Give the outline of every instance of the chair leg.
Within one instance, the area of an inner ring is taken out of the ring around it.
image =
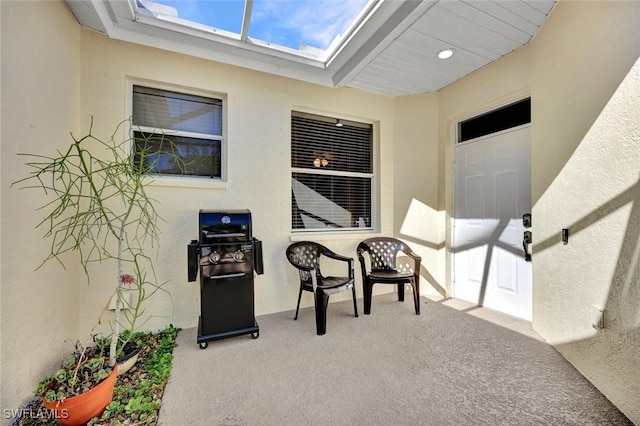
[[[296,311],[295,315],[294,320],[297,320],[299,311],[299,306],[301,301],[301,297],[303,290],[301,285],[300,287],[299,294],[297,304]]]
[[[354,307],[354,311],[355,317],[356,317],[360,316],[358,314],[357,307],[356,296],[355,283],[352,287],[353,301]]]
[[[372,291],[373,283],[372,283],[366,278],[364,279],[363,280],[363,291],[364,309],[364,313],[365,315],[369,315],[371,311],[372,297]]]
[[[398,300],[400,301],[404,301],[404,287],[405,283],[401,283],[397,285],[398,295]]]
[[[326,316],[329,297],[323,290],[317,289],[315,293],[315,307],[316,321],[317,335],[324,335],[326,332]]]
[[[416,315],[420,315],[420,299],[419,284],[419,280],[413,280],[415,281],[410,284],[412,284],[414,301]]]

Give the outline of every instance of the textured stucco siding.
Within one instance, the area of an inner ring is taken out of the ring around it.
[[[533,326],[635,423],[640,424],[640,64],[640,2],[559,2],[531,44],[508,55],[436,93],[395,99],[344,88],[334,89],[114,40],[80,27],[63,1],[0,2],[2,56],[1,201],[1,408],[18,408],[44,373],[50,373],[74,340],[84,338],[112,291],[113,268],[100,265],[90,286],[72,261],[65,272],[55,264],[33,271],[48,252],[40,230],[33,227],[42,219],[36,209],[44,199],[7,187],[26,172],[17,152],[51,152],[69,142],[69,131],[81,135],[94,115],[96,135],[109,137],[117,123],[130,114],[131,83],[139,82],[225,98],[228,180],[223,184],[176,185],[159,181],[148,190],[159,202],[161,241],[157,254],[158,276],[172,296],[157,295],[147,308],[152,318],[143,328],[156,329],[171,323],[181,327],[195,327],[199,311],[199,285],[186,282],[186,244],[197,235],[198,209],[250,208],[254,216],[254,235],[264,241],[265,274],[255,278],[257,315],[294,309],[298,287],[297,275],[283,257],[287,244],[299,238],[290,233],[290,110],[299,110],[371,122],[375,130],[376,171],[379,181],[375,189],[380,234],[403,237],[423,256],[423,294],[451,295],[452,138],[458,121],[514,99],[531,95],[532,105],[533,305]],[[355,257],[356,244],[368,234],[312,236],[335,251]],[[605,310],[605,328],[599,331],[590,326],[592,305]],[[562,227],[570,230],[569,245],[559,241]],[[313,305],[309,294],[303,296],[303,306]],[[344,293],[334,300],[350,298]]]

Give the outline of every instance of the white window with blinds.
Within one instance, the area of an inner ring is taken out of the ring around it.
[[[292,174],[291,211],[293,232],[316,231],[371,230],[373,226],[372,221],[372,192],[374,185],[373,162],[373,129],[371,124],[355,122],[295,111],[291,114],[291,160]]]
[[[134,151],[145,152],[144,160],[151,169],[151,174],[166,175],[185,175],[222,180],[224,175],[223,162],[224,143],[223,112],[223,99],[200,96],[138,85],[133,85],[132,117],[134,128]],[[177,154],[181,164],[176,164],[175,158]],[[172,155],[168,155],[168,146],[170,146]]]

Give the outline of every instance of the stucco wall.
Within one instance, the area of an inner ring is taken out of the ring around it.
[[[197,236],[198,209],[247,208],[252,211],[254,223],[253,235],[263,241],[265,273],[255,279],[256,315],[295,309],[298,285],[297,273],[284,258],[285,247],[292,241],[290,227],[290,110],[302,110],[372,122],[376,129],[377,149],[384,160],[377,165],[380,177],[381,230],[387,234],[393,233],[393,172],[394,144],[393,99],[348,89],[332,89],[145,47],[116,41],[86,30],[82,37],[82,117],[94,116],[98,132],[108,132],[111,125],[129,114],[130,82],[134,80],[225,96],[227,108],[228,180],[225,188],[215,186],[200,188],[164,186],[162,182],[150,188],[150,194],[159,201],[159,212],[163,219],[157,270],[161,281],[167,280],[165,288],[170,291],[172,300],[160,294],[149,307],[148,314],[159,315],[146,326],[153,328],[171,322],[182,327],[195,327],[199,313],[199,284],[186,281],[186,244]],[[324,243],[336,251],[355,257],[355,247],[364,234],[354,234],[349,236],[309,237]],[[92,285],[85,294],[86,302],[81,312],[85,325],[93,316],[92,301],[104,299],[108,286]],[[312,306],[312,297],[306,293],[303,297],[303,306]],[[338,300],[349,296],[341,293],[331,298]]]
[[[9,183],[24,175],[26,168],[16,158],[17,152],[56,148],[68,142],[68,131],[82,132],[93,114],[96,134],[110,136],[113,126],[128,115],[131,79],[223,95],[227,101],[228,183],[223,187],[192,188],[155,185],[149,191],[159,202],[164,220],[157,269],[173,300],[160,296],[150,306],[149,314],[157,315],[144,328],[160,328],[170,322],[182,327],[194,327],[199,309],[199,284],[186,282],[186,243],[197,235],[197,213],[200,208],[250,208],[254,216],[254,235],[265,242],[265,274],[256,278],[256,313],[261,314],[294,309],[297,295],[297,275],[284,259],[284,249],[290,242],[290,146],[289,113],[294,108],[375,123],[379,155],[381,232],[398,235],[419,248],[429,272],[424,278],[439,292],[451,295],[449,254],[451,199],[451,166],[453,126],[460,119],[530,93],[532,97],[532,181],[534,228],[534,326],[636,423],[640,423],[639,333],[640,229],[639,217],[638,64],[632,68],[640,51],[639,2],[564,2],[560,2],[533,43],[462,79],[437,94],[391,99],[347,89],[336,90],[111,40],[99,34],[81,30],[63,2],[0,2],[2,46],[1,200],[2,204],[1,327],[2,408],[17,408],[43,374],[53,369],[68,348],[64,340],[84,337],[111,290],[111,269],[86,288],[82,274],[71,262],[67,272],[55,265],[33,272],[46,253],[41,231],[33,229],[41,217],[35,211],[41,199],[7,187]],[[319,239],[340,253],[355,255],[355,247],[365,234]],[[605,308],[605,330],[592,330],[588,311],[593,303]],[[559,230],[565,226],[573,230],[567,247],[559,243]],[[311,296],[304,295],[303,306],[312,305]]]
[[[0,355],[1,377],[1,409],[17,409],[32,392],[39,379],[57,367],[62,357],[72,349],[71,342],[83,336],[76,323],[77,289],[87,285],[82,273],[71,263],[66,272],[54,263],[34,271],[47,254],[48,246],[43,241],[44,229],[33,229],[42,218],[36,210],[43,200],[28,191],[21,191],[8,187],[12,182],[26,175],[27,171],[19,152],[41,153],[46,149],[49,153],[62,145],[58,141],[66,141],[69,133],[77,129],[80,97],[80,27],[62,2],[9,2],[1,1],[0,5],[1,21],[2,78],[1,173],[1,286],[0,291],[1,317],[0,321],[2,345]]]
[[[530,92],[532,100],[532,117],[533,291],[533,326],[634,422],[640,423],[640,290],[640,224],[638,218],[640,160],[638,64],[634,66],[640,51],[640,2],[570,2],[561,1],[556,5],[547,22],[531,44],[458,81],[440,92],[440,152],[442,171],[439,181],[443,188],[443,201],[449,218],[451,211],[451,158],[454,123],[494,105]],[[605,330],[597,331],[591,327],[591,304],[605,309]],[[570,228],[570,242],[565,247],[560,240],[561,228]],[[446,223],[447,242],[450,242],[450,223]]]
[[[42,217],[35,209],[44,201],[36,192],[16,191],[5,186],[28,173],[16,152],[52,153],[69,142],[69,131],[79,136],[88,129],[90,115],[94,117],[94,135],[109,138],[117,124],[130,113],[130,84],[131,80],[223,95],[227,104],[228,182],[222,186],[200,187],[155,185],[148,190],[159,202],[159,211],[164,220],[156,269],[172,298],[160,294],[148,305],[146,329],[159,329],[171,323],[184,328],[196,326],[199,310],[199,284],[186,282],[186,244],[197,235],[198,209],[250,208],[254,219],[254,235],[264,241],[265,274],[256,278],[256,315],[295,309],[298,286],[297,272],[284,260],[284,249],[293,239],[290,232],[290,111],[294,109],[372,122],[376,130],[376,149],[385,161],[375,165],[381,177],[377,200],[380,206],[380,232],[393,234],[394,99],[347,89],[336,90],[112,40],[80,27],[63,2],[2,2],[2,183],[2,359],[2,408],[20,408],[41,377],[51,372],[70,349],[69,341],[84,339],[113,290],[113,267],[96,267],[90,287],[71,256],[66,271],[53,263],[38,272],[33,271],[48,252],[42,238],[44,231],[33,229]],[[354,256],[357,243],[371,233],[314,238],[339,252]],[[311,306],[313,298],[305,293],[302,306]],[[338,301],[350,295],[335,295],[331,298]],[[109,331],[105,320],[101,330]]]
[[[640,52],[640,2],[560,2],[532,46],[532,98],[533,102],[532,161],[533,225],[534,327],[568,359],[634,422],[640,423],[640,164],[640,66],[637,62]],[[605,310],[605,329],[592,329],[591,306]],[[568,245],[561,244],[560,236],[562,228],[568,228],[570,233]]]
[[[394,152],[394,209],[395,215],[394,234],[408,243],[413,250],[419,253],[422,258],[421,269],[421,293],[438,298],[445,295],[444,257],[445,253],[444,234],[444,211],[439,207],[438,180],[439,167],[438,148],[438,115],[439,93],[431,93],[417,96],[403,97],[395,99],[394,138],[397,147]]]

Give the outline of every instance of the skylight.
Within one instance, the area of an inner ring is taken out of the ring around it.
[[[325,60],[332,54],[377,0],[155,0],[137,0],[138,8],[147,10],[157,18],[193,28],[204,30],[208,29],[220,35],[304,56]],[[243,23],[248,27],[243,29]]]

